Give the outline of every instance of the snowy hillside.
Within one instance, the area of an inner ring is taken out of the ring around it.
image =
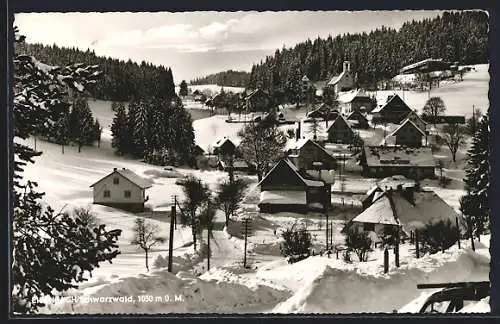
[[[489,64],[475,65],[475,69],[463,75],[463,81],[459,82],[453,82],[449,81],[441,83],[439,88],[433,88],[430,93],[431,97],[437,96],[442,98],[446,107],[446,114],[453,115],[463,115],[468,116],[472,115],[472,106],[474,105],[485,113],[489,105],[488,93],[489,87]],[[370,94],[376,96],[379,105],[385,103],[387,96],[396,93],[408,104],[410,108],[415,109],[420,113],[429,96],[428,92],[393,90],[376,91]]]

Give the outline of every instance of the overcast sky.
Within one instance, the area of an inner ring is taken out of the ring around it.
[[[335,11],[325,12],[317,11],[253,12],[244,12],[127,13],[21,13],[15,15],[15,24],[30,43],[56,44],[60,46],[78,47],[82,49],[95,49],[95,54],[139,62],[143,60],[172,67],[176,84],[183,79],[190,80],[196,77],[230,69],[250,71],[251,66],[284,45],[289,47],[308,38],[325,37],[332,35],[368,31],[383,26],[398,28],[406,21],[433,18],[442,11],[367,11],[355,12]]]

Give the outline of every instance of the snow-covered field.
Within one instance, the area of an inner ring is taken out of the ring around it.
[[[241,93],[246,89],[242,87],[234,87],[224,86],[224,87],[214,84],[204,84],[202,85],[188,85],[188,89],[189,89],[193,92],[197,90],[203,93],[207,91],[211,93],[211,95],[214,95],[220,92],[221,92],[222,87],[223,88],[225,92]],[[176,85],[175,89],[176,93],[179,93],[180,87]]]
[[[444,253],[414,258],[414,247],[407,243],[401,246],[401,267],[396,269],[392,253],[389,274],[383,274],[383,250],[372,251],[367,262],[359,262],[353,253],[351,264],[340,258],[316,255],[294,264],[288,264],[279,251],[279,231],[297,221],[305,222],[313,237],[314,250],[319,251],[326,245],[324,217],[315,214],[301,215],[291,213],[261,214],[257,213],[258,189],[249,191],[245,204],[228,228],[222,229],[223,215],[219,213],[216,220],[218,224],[211,242],[212,254],[210,271],[206,271],[206,261],[193,252],[191,230],[179,225],[175,232],[173,273],[167,273],[165,261],[157,267],[151,266],[160,255],[164,259],[168,254],[168,243],[159,245],[151,254],[150,262],[151,270],[146,272],[143,253],[130,244],[133,223],[137,215],[109,207],[93,205],[90,185],[112,171],[114,167],[130,169],[140,175],[153,181],[153,187],[148,190],[149,199],[148,204],[154,211],[171,207],[173,194],[182,200],[182,193],[174,178],[165,176],[161,167],[149,165],[133,159],[115,156],[110,146],[112,113],[109,102],[91,101],[90,106],[104,127],[102,147],[83,147],[79,154],[76,147],[66,147],[63,155],[58,145],[37,141],[37,149],[42,150],[44,155],[35,159],[36,163],[27,167],[25,178],[39,182],[40,190],[46,192],[45,201],[56,209],[89,206],[108,228],[119,228],[123,231],[119,241],[121,253],[111,264],[103,264],[93,272],[93,276],[76,290],[67,291],[67,295],[82,297],[75,302],[61,301],[50,305],[41,311],[48,313],[134,313],[202,312],[239,313],[245,312],[286,313],[314,312],[325,313],[376,312],[416,312],[425,292],[416,289],[417,283],[440,281],[488,280],[489,266],[489,242],[487,236],[476,244],[477,252],[468,250],[469,242],[462,242],[462,250],[453,247]],[[467,104],[466,100],[477,100],[476,107],[487,97],[487,83],[484,79],[485,68],[464,75],[464,82],[433,90],[444,91],[443,98],[450,114],[461,113],[448,98]],[[226,116],[214,116],[193,121],[196,143],[205,149],[224,136],[234,139],[244,123],[225,123]],[[426,181],[423,185],[431,188],[457,210],[462,188],[440,188],[435,181]],[[180,174],[192,173],[215,189],[216,183],[227,176],[224,172],[177,169]],[[347,180],[343,190],[364,193],[377,181],[353,177]],[[242,216],[252,216],[251,234],[248,240],[248,269],[242,267],[244,246]],[[334,245],[342,245],[345,237],[340,233],[345,221],[341,216],[332,215]],[[81,296],[94,297],[133,296],[135,302],[91,302]],[[169,237],[169,221],[155,218],[150,220],[160,226],[161,236]],[[414,100],[407,100],[411,107],[425,101],[427,94],[414,93]],[[463,174],[456,168],[451,167],[444,170],[448,176],[460,179]],[[486,300],[466,309],[489,311]],[[152,296],[154,301],[137,300],[140,295]],[[471,89],[450,90],[468,84]],[[255,188],[256,177],[248,177],[254,182],[250,188]],[[29,139],[25,143],[32,146],[33,140]],[[439,153],[449,157],[447,150]],[[337,204],[343,198],[335,196]],[[285,125],[284,129],[295,125]],[[205,243],[207,234],[203,233]]]
[[[442,82],[439,88],[433,88],[430,93],[431,97],[437,96],[442,98],[446,107],[446,114],[453,115],[459,115],[472,116],[472,106],[481,109],[484,114],[489,106],[488,92],[489,86],[489,64],[475,65],[475,69],[463,75],[463,81],[457,82]],[[379,105],[385,103],[387,96],[396,93],[413,109],[417,109],[420,114],[429,96],[428,92],[393,90],[375,92],[377,99]]]

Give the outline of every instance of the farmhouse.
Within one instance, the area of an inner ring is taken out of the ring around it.
[[[253,170],[252,166],[248,164],[245,160],[240,159],[236,159],[233,161],[233,165],[232,167],[234,171],[245,172],[249,172]],[[228,171],[230,166],[230,165],[229,161],[223,160],[222,159],[218,161],[217,166],[220,171]]]
[[[338,117],[339,111],[333,107],[333,106],[326,103],[321,103],[317,108],[307,114],[307,118],[309,119],[313,118],[315,119],[319,119],[324,120],[328,125],[328,121],[330,121],[334,120]]]
[[[413,110],[396,94],[388,96],[386,103],[372,110],[371,113],[373,114],[372,121],[375,123],[399,123],[403,118],[409,114]]]
[[[351,70],[349,61],[344,61],[343,66],[343,70],[339,75],[333,76],[326,86],[329,90],[334,92],[335,96],[336,96],[341,92],[352,90],[354,87],[354,76]]]
[[[448,70],[450,69],[451,63],[443,61],[442,59],[435,59],[430,58],[408,65],[400,69],[400,74],[405,74],[423,72],[423,73],[428,72]]]
[[[427,115],[423,115],[422,118],[424,121],[430,124],[465,124],[466,120],[465,121],[465,116],[452,115],[448,115],[436,116],[437,117]]]
[[[344,117],[340,113],[338,116],[329,127],[327,130],[328,136],[328,142],[332,143],[351,144],[353,143],[355,135],[351,127]]]
[[[268,93],[260,89],[257,89],[252,92],[244,99],[247,111],[255,112],[258,111],[268,111],[271,102],[270,97]]]
[[[360,90],[350,90],[352,91],[342,93],[338,95],[337,99],[339,103],[340,112],[345,115],[348,115],[355,111],[365,112],[369,112],[373,109],[372,104],[373,106],[372,100],[364,91]]]
[[[366,129],[370,128],[368,120],[359,110],[355,110],[349,114],[346,119],[353,129],[354,128],[362,129]]]
[[[395,138],[395,145],[414,147],[422,147],[422,140],[426,135],[426,133],[413,123],[410,119],[406,119],[401,125],[390,134],[387,136]]]
[[[214,155],[223,156],[231,156],[236,154],[237,150],[237,145],[230,139],[226,137],[223,137],[223,138],[216,141],[212,146]]]
[[[152,186],[150,181],[139,176],[130,170],[123,168],[122,169],[114,168],[113,172],[96,182],[90,186],[93,190],[93,203],[110,206],[132,211],[144,211],[144,203],[149,199],[145,195],[145,190]]]
[[[285,157],[275,165],[258,184],[261,190],[259,206],[261,212],[279,212],[286,211],[304,213],[310,210],[323,210],[331,205],[331,186],[322,181],[313,180],[300,173],[293,163]]]
[[[337,168],[336,160],[322,147],[309,139],[300,139],[289,148],[287,153],[288,157],[296,167],[298,170],[333,170]]]
[[[350,226],[355,226],[364,231],[373,231],[380,236],[396,228],[400,228],[408,234],[412,230],[424,228],[427,223],[443,220],[450,220],[454,225],[459,214],[433,191],[421,190],[423,191],[417,191],[410,187],[406,189],[399,185],[397,189],[392,189],[382,192],[378,191],[372,204],[357,216],[351,220]],[[462,230],[465,228],[463,222],[459,220],[459,225]]]
[[[389,146],[364,146],[362,154],[361,162],[365,176],[381,178],[397,175],[402,175],[410,179],[419,180],[426,178],[433,178],[435,175],[435,161],[430,147],[411,148],[407,147]]]

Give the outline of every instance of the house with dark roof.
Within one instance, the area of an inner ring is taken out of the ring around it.
[[[398,228],[403,230],[407,234],[417,229],[422,229],[429,223],[444,220],[450,220],[454,225],[459,219],[459,226],[461,231],[466,230],[462,219],[455,210],[433,191],[427,190],[416,190],[410,187],[405,189],[401,186],[395,189],[390,189],[382,192],[377,191],[374,197],[374,201],[358,215],[349,222],[348,226],[355,226],[364,231],[373,231],[380,237],[393,229]]]
[[[375,107],[372,107],[373,103],[371,98],[362,90],[357,89],[346,92],[338,94],[337,100],[339,104],[339,109],[341,113],[347,116],[348,115],[355,111],[369,112]]]
[[[245,102],[245,106],[247,111],[254,112],[260,111],[261,112],[267,112],[270,108],[271,103],[271,99],[268,93],[260,89],[256,89],[244,98]]]
[[[370,177],[383,178],[396,175],[402,175],[410,179],[419,180],[426,178],[435,178],[435,163],[431,148],[427,147],[414,148],[399,146],[364,146],[362,151],[361,162],[364,175]]]
[[[355,77],[351,69],[351,63],[348,61],[343,61],[343,68],[342,72],[338,75],[333,76],[327,84],[326,87],[328,87],[330,91],[333,91],[335,97],[341,92],[348,91],[354,89]]]
[[[99,180],[90,186],[93,190],[93,203],[103,205],[110,206],[132,211],[144,211],[144,204],[148,199],[144,191],[152,186],[152,182],[139,176],[131,170],[123,168],[122,169],[114,168],[112,173],[109,174]]]
[[[371,188],[367,191],[365,196],[362,201],[363,210],[367,208],[385,191],[392,189],[397,189],[400,187],[405,190],[408,188],[417,188],[417,184],[414,180],[405,178],[404,176],[394,176],[388,177],[383,179],[379,181]]]
[[[384,123],[398,123],[406,117],[413,110],[396,94],[388,96],[386,103],[378,107],[374,108],[371,112],[373,116],[372,118],[372,122],[381,124]]]
[[[309,139],[300,139],[288,148],[286,153],[291,162],[300,170],[333,170],[337,169],[337,162],[323,147]]]
[[[340,113],[338,116],[329,127],[327,130],[328,138],[328,142],[332,143],[349,144],[353,144],[355,135],[351,127],[344,117]]]
[[[422,130],[409,119],[407,119],[391,133],[387,136],[395,139],[395,145],[405,146],[412,147],[421,147],[423,142],[423,137],[425,139],[426,133]]]
[[[264,177],[259,183],[260,191],[260,200],[258,204],[260,211],[270,213],[287,211],[290,212],[305,213],[312,210],[322,211],[331,205],[331,186],[322,181],[312,180],[307,174],[301,173],[293,163],[288,158],[284,158],[277,163]]]
[[[214,155],[223,156],[231,156],[236,154],[237,152],[237,146],[232,140],[227,137],[223,137],[215,142],[212,146],[213,152]]]
[[[466,121],[465,116],[457,115],[444,115],[433,117],[435,116],[426,115],[422,115],[422,119],[429,124],[465,124]]]
[[[346,119],[352,128],[363,129],[368,129],[370,126],[367,117],[362,113],[358,110],[353,110],[346,118]]]

